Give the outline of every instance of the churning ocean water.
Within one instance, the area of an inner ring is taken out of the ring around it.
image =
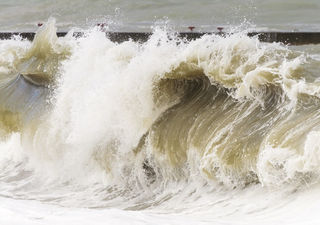
[[[163,1],[69,0],[0,0],[0,31],[34,31],[37,35],[32,42],[17,36],[0,42],[0,224],[178,224],[256,224],[319,224],[320,188],[320,47],[316,45],[291,46],[278,43],[263,43],[257,38],[244,35],[247,30],[282,31],[320,31],[320,4],[317,0],[303,1],[272,1],[169,0]],[[146,43],[138,43],[131,40],[120,43],[111,42],[103,31],[96,27],[96,23],[108,23],[107,31],[127,31],[154,32]],[[188,31],[188,26],[195,26],[195,31],[214,31],[221,26],[232,34],[224,37],[212,34],[190,41],[178,38],[177,31]],[[70,31],[65,37],[56,37],[57,31]],[[74,30],[85,33],[80,37],[73,37]]]

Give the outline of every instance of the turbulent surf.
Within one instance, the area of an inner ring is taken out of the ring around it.
[[[217,35],[206,35],[199,39],[191,41],[182,40],[174,32],[156,27],[150,39],[144,43],[129,41],[118,43],[111,42],[106,34],[97,28],[90,29],[81,37],[74,37],[72,31],[65,37],[56,37],[55,19],[51,19],[39,29],[33,42],[16,38],[0,41],[0,152],[0,196],[20,200],[36,200],[43,203],[65,207],[111,209],[196,215],[206,212],[206,217],[235,219],[239,216],[269,217],[267,212],[286,210],[287,205],[296,205],[295,199],[303,193],[317,189],[320,172],[320,101],[319,50],[317,46],[311,46],[302,51],[300,47],[287,46],[277,43],[262,43],[255,37],[248,38],[243,31],[224,37]],[[243,206],[249,202],[256,203],[256,207],[247,209]]]

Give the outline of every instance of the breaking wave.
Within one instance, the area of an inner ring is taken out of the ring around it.
[[[262,43],[255,37],[249,38],[243,32],[224,37],[217,35],[206,35],[199,39],[191,41],[181,40],[173,33],[157,27],[147,43],[128,41],[121,43],[112,43],[104,33],[94,27],[81,37],[73,37],[71,30],[66,37],[57,38],[54,18],[38,30],[33,43],[17,38],[0,42],[0,120],[1,152],[0,163],[1,195],[21,199],[36,199],[65,206],[104,207],[114,207],[133,210],[174,208],[178,212],[185,210],[177,205],[185,204],[191,206],[209,204],[203,200],[220,194],[254,187],[265,188],[271,191],[296,190],[318,183],[320,171],[320,119],[318,59],[307,54],[276,43]],[[216,204],[225,204],[221,201]]]

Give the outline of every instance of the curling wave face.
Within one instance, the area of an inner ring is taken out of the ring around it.
[[[50,19],[47,24],[41,27],[32,43],[18,38],[0,42],[0,129],[2,153],[0,160],[1,183],[0,195],[24,199],[37,199],[63,205],[94,207],[115,207],[125,209],[166,209],[172,207],[178,212],[183,211],[177,204],[203,205],[204,196],[212,197],[233,189],[242,190],[254,187],[271,190],[295,189],[318,182],[320,161],[320,132],[319,77],[317,73],[319,61],[315,56],[278,44],[266,44],[240,33],[225,37],[208,35],[191,42],[179,39],[172,33],[158,28],[146,43],[136,43],[129,41],[119,44],[111,42],[101,31],[92,28],[84,37],[74,38],[71,33],[63,38],[56,37],[55,19]]]

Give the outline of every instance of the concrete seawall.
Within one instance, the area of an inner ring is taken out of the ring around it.
[[[248,33],[248,36],[253,36],[258,35],[260,41],[272,43],[273,42],[280,42],[286,44],[295,45],[316,44],[320,44],[320,32],[251,32],[253,33]]]
[[[280,42],[286,44],[295,45],[316,44],[320,44],[320,32],[251,32],[246,34],[250,37],[258,36],[259,40],[263,42],[268,42],[270,43],[275,42]],[[152,33],[140,32],[107,32],[106,34],[110,39],[111,41],[118,42],[123,42],[131,39],[134,41],[143,42],[147,41]],[[24,38],[32,41],[36,33],[32,32],[0,32],[0,39],[11,39],[14,35],[18,35]],[[212,34],[225,36],[229,34],[222,32],[213,33],[205,32],[180,32],[178,35],[189,40],[196,39],[206,34]],[[68,32],[56,32],[59,37],[65,36]],[[75,32],[74,36],[79,36],[83,35],[83,33]]]

